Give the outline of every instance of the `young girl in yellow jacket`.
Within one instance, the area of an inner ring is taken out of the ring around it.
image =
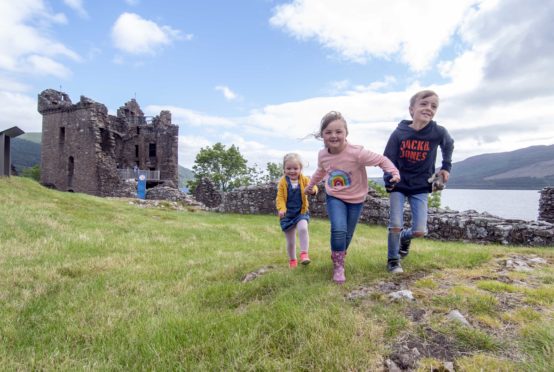
[[[299,155],[295,153],[289,153],[284,156],[283,163],[283,170],[284,174],[278,184],[278,188],[276,200],[276,206],[280,220],[280,226],[285,235],[290,268],[296,268],[298,263],[296,256],[296,231],[298,231],[298,236],[300,243],[300,260],[301,264],[306,265],[311,262],[308,254],[309,244],[308,221],[309,223],[308,198],[304,191],[310,180],[310,179],[302,174],[303,164]],[[311,194],[317,194],[317,186],[311,190]]]

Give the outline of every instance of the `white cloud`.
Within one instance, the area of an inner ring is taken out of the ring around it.
[[[37,109],[37,98],[18,93],[14,93],[0,90],[0,128],[7,128],[17,126],[26,132],[40,132],[42,129],[42,118]]]
[[[352,91],[351,92],[351,93],[356,92],[372,92],[380,90],[391,87],[392,86],[397,82],[396,78],[393,76],[385,76],[383,80],[381,81],[376,81],[364,86],[365,85],[358,85],[354,86]]]
[[[30,87],[26,84],[20,82],[0,75],[0,87],[7,92],[19,93],[23,93],[24,92],[29,91]]]
[[[190,142],[181,150],[190,152],[189,160],[191,166],[200,147],[221,142],[227,146],[235,144],[249,161],[263,167],[268,161],[280,163],[286,152],[299,152],[307,163],[305,171],[309,175],[315,169],[318,151],[323,144],[308,135],[318,130],[320,118],[331,109],[341,111],[348,121],[350,141],[382,154],[390,134],[401,119],[409,118],[408,101],[417,90],[431,88],[440,95],[440,106],[435,120],[449,130],[455,140],[454,162],[477,154],[509,151],[528,146],[554,144],[554,76],[548,67],[554,65],[554,25],[554,4],[546,6],[543,2],[535,0],[522,4],[513,0],[482,2],[480,7],[472,10],[458,31],[466,44],[458,46],[457,55],[437,62],[437,71],[445,78],[443,82],[428,85],[416,80],[403,88],[393,75],[361,85],[346,80],[329,83],[334,89],[333,95],[270,105],[253,110],[244,117],[224,118],[181,108],[170,108],[181,127],[181,133],[191,133]],[[368,168],[369,176],[378,176],[382,172],[377,168]],[[364,4],[360,3],[357,13],[364,9]],[[296,1],[295,7],[306,2]]]
[[[437,69],[447,81],[426,86],[417,81],[406,87],[385,93],[378,92],[384,88],[390,89],[398,83],[393,77],[365,85],[356,85],[349,81],[335,82],[336,92],[334,97],[316,97],[309,100],[272,105],[252,112],[248,122],[269,133],[284,134],[293,139],[315,127],[305,123],[315,123],[327,110],[334,109],[343,112],[349,122],[350,140],[377,152],[382,152],[390,133],[401,118],[408,118],[407,106],[410,96],[420,89],[433,89],[439,93],[442,102],[435,120],[448,128],[456,140],[455,162],[477,154],[513,150],[527,146],[553,144],[554,133],[554,76],[551,71],[554,64],[554,3],[535,0],[523,3],[513,0],[494,0],[440,3],[427,1],[404,3],[401,9],[393,10],[400,2],[393,1],[376,5],[371,2],[344,2],[334,8],[326,1],[299,0],[276,8],[271,24],[283,28],[301,39],[315,39],[352,60],[362,61],[372,57],[392,58],[397,55],[415,71],[433,63],[438,51],[452,41],[453,32],[457,32],[464,44],[456,44],[456,55],[449,60],[444,59],[437,64]],[[412,35],[405,29],[414,30]],[[398,26],[401,30],[390,30]]]
[[[132,54],[155,54],[161,47],[170,45],[174,41],[182,39],[190,40],[191,35],[182,36],[181,31],[168,26],[160,26],[152,21],[144,19],[138,15],[133,13],[123,13],[118,18],[112,28],[112,39],[115,47],[124,52]]]
[[[282,28],[301,40],[315,39],[323,45],[338,52],[346,59],[362,63],[373,58],[389,59],[395,57],[415,71],[421,71],[429,68],[443,46],[447,44],[462,21],[465,14],[482,0],[460,0],[456,1],[428,0],[412,1],[346,0],[339,2],[332,0],[296,0],[291,3],[277,6],[270,21],[273,26]]]
[[[330,82],[329,94],[333,95],[342,92],[346,91],[350,86],[351,84],[349,80],[345,79],[344,80],[334,81]]]
[[[236,125],[234,121],[228,118],[208,115],[189,109],[171,106],[150,105],[146,107],[145,111],[152,115],[157,115],[162,110],[169,110],[172,114],[172,122],[179,125],[205,126],[209,126],[225,128],[232,127]]]
[[[77,62],[81,60],[79,55],[61,43],[50,37],[48,30],[52,24],[66,24],[66,17],[61,13],[52,13],[42,1],[18,1],[16,7],[13,2],[4,1],[0,2],[0,14],[4,15],[0,26],[0,70],[19,73],[35,73],[38,65],[42,74],[50,74],[56,76],[68,76],[68,69],[61,66],[60,62],[54,61],[54,58],[65,57]],[[53,69],[48,71],[46,63],[37,63],[37,58],[51,59],[52,63],[47,64]]]
[[[222,92],[222,93],[227,100],[231,101],[235,100],[239,98],[237,94],[230,89],[229,87],[221,85],[215,87],[215,90],[218,91]]]
[[[298,152],[300,155],[309,153],[301,143],[299,143],[297,148],[294,147],[292,141],[288,141],[288,149],[285,151],[272,147],[272,143],[262,142],[255,139],[248,139],[241,135],[235,133],[225,132],[221,137],[221,143],[228,147],[235,145],[251,167],[255,167],[260,170],[265,170],[267,163],[271,162],[280,164],[284,155],[289,152]],[[247,135],[250,133],[244,133]]]
[[[217,138],[192,135],[179,136],[179,164],[187,168],[191,169],[194,164],[196,156],[201,148],[211,147],[218,142],[229,148],[234,145],[238,148],[241,154],[248,162],[250,166],[256,166],[259,170],[264,170],[268,162],[272,162],[281,163],[283,155],[286,153],[281,150],[273,148],[259,141],[253,140],[249,140],[242,136],[235,133],[228,132],[221,133]],[[310,152],[300,147],[286,152],[294,151],[308,156]]]
[[[63,0],[65,4],[74,10],[80,16],[84,18],[85,18],[89,17],[84,7],[83,1],[81,0]]]
[[[512,0],[496,1],[485,2],[482,11],[472,13],[465,22],[460,34],[471,47],[468,53],[472,53],[477,61],[482,77],[480,88],[473,96],[472,103],[479,105],[488,105],[492,102],[502,102],[507,103],[518,101],[527,96],[533,97],[554,94],[554,76],[551,71],[554,60],[554,40],[551,36],[554,32],[554,2],[550,1],[530,0],[524,3]]]
[[[30,67],[29,71],[36,74],[43,75],[47,74],[55,76],[64,78],[71,75],[71,71],[63,65],[59,63],[48,57],[36,55],[32,55],[28,57],[27,61]]]
[[[179,136],[179,145],[178,164],[187,168],[192,169],[195,160],[197,155],[201,148],[211,146],[216,143],[205,138],[200,136],[190,135],[186,135],[182,136]]]
[[[50,32],[53,25],[63,25],[67,23],[67,19],[63,13],[55,13],[41,0],[20,0],[16,2],[0,1],[0,13],[3,17],[0,27],[0,127],[6,127],[17,126],[27,132],[40,132],[42,128],[42,117],[37,111],[37,102],[36,93],[27,94],[35,88],[24,81],[20,77],[52,76],[60,78],[65,78],[71,75],[71,70],[59,61],[63,58],[81,62],[81,57],[76,53],[52,37]]]

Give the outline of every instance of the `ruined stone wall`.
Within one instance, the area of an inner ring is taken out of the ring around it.
[[[137,192],[119,177],[118,168],[131,168],[135,165],[144,170],[160,170],[160,181],[168,186],[178,187],[178,126],[171,124],[171,112],[163,111],[149,124],[137,102],[133,99],[119,109],[116,116],[108,115],[107,108],[103,105],[83,96],[77,104],[73,104],[65,93],[49,89],[42,92],[38,98],[38,110],[43,116],[43,128],[41,158],[41,183],[60,190],[81,192],[101,196],[132,196]],[[155,145],[155,156],[149,149],[150,144]]]
[[[197,201],[204,204],[207,208],[215,208],[220,206],[222,202],[222,194],[218,191],[213,183],[207,178],[202,178],[196,187],[195,190],[194,196]]]
[[[171,180],[176,188],[178,184],[178,165],[177,161],[178,145],[178,127],[173,125],[160,125],[158,121],[153,121],[152,128],[152,132],[148,132],[148,134],[145,138],[145,147],[147,147],[152,143],[156,144],[156,155],[152,157],[150,156],[148,147],[145,149],[145,160],[147,167],[161,170],[160,171],[160,178],[164,180]]]
[[[554,225],[543,221],[527,221],[511,219],[504,219],[485,213],[479,213],[475,211],[454,211],[437,208],[430,208],[428,216],[428,238],[438,240],[461,241],[484,243],[494,243],[506,245],[554,246]],[[227,193],[221,194],[222,200],[220,205],[211,210],[228,213],[253,214],[276,214],[274,203],[277,191],[275,183],[263,185],[240,188]],[[360,219],[360,223],[388,226],[389,203],[387,198],[379,198],[372,190],[366,199]],[[325,192],[320,192],[316,197],[310,197],[310,212],[312,216],[326,218],[325,201]],[[410,217],[409,206],[406,204],[405,221],[409,221]]]
[[[118,110],[118,116],[113,118],[112,126],[118,128],[117,157],[119,168],[132,168],[136,165],[143,170],[159,170],[161,180],[167,185],[177,188],[178,182],[178,126],[171,123],[171,112],[163,110],[160,115],[155,116],[149,124],[134,99],[127,103]],[[155,154],[151,153],[150,148],[152,144],[155,148]]]
[[[538,219],[547,222],[554,223],[554,187],[545,187],[540,191],[539,210],[539,215]]]

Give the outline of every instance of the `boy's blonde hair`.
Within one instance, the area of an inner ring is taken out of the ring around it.
[[[347,135],[348,133],[347,123],[346,121],[340,112],[336,111],[331,111],[324,115],[324,116],[321,120],[320,129],[318,133],[314,133],[314,136],[318,139],[324,138],[323,137],[323,132],[330,123],[336,120],[340,120],[344,122],[346,133]]]
[[[286,162],[290,161],[294,161],[298,163],[299,164],[301,169],[303,169],[303,162],[299,154],[295,153],[288,153],[284,156],[283,161],[283,170],[285,167]]]
[[[427,98],[431,96],[436,96],[437,98],[439,97],[437,93],[431,90],[422,90],[413,95],[410,100],[410,108],[414,107],[415,104],[418,99],[423,99]]]

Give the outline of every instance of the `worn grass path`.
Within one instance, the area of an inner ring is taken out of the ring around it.
[[[289,271],[282,234],[275,216],[226,215],[189,210],[172,210],[166,202],[155,208],[141,208],[124,200],[114,200],[49,190],[30,180],[16,177],[0,179],[0,365],[3,370],[296,370],[324,371],[341,370],[383,370],[386,359],[403,368],[425,371],[452,361],[457,371],[499,370],[504,371],[552,371],[554,367],[554,249],[550,248],[534,249],[417,240],[404,264],[405,274],[393,277],[385,271],[386,231],[383,227],[359,225],[347,258],[347,284],[338,287],[331,282],[328,221],[315,219],[310,224],[312,265]],[[391,301],[389,293],[403,289],[412,291],[416,301]],[[456,308],[471,324],[465,327],[445,317]],[[267,272],[248,282],[241,282],[245,275],[266,267]]]

